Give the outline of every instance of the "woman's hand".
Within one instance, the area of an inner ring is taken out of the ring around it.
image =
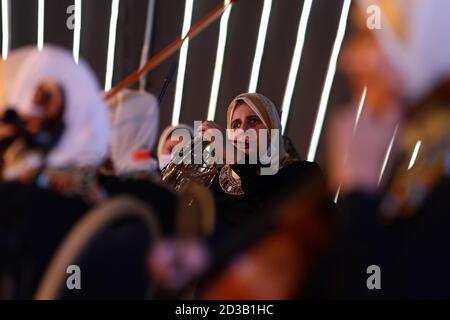
[[[220,133],[224,139],[226,138],[225,129],[215,122],[213,121],[204,121],[197,129],[197,135],[201,137],[205,140],[209,140],[210,141],[212,137],[216,135],[220,132]],[[214,131],[216,132],[211,132]]]
[[[217,164],[226,163],[226,145],[227,141],[225,129],[215,122],[211,121],[204,121],[197,129],[197,136],[202,138],[204,142],[205,141],[209,141],[214,150],[214,162]],[[220,138],[218,141],[218,136]]]
[[[222,159],[224,163],[229,164],[233,164],[237,162],[237,159],[244,157],[243,152],[237,149],[233,141],[229,140],[225,129],[215,122],[211,121],[204,121],[197,129],[197,137],[203,137],[203,141],[211,141],[216,144],[214,145],[215,157],[217,159]],[[221,142],[214,139],[220,134],[221,136]],[[227,151],[229,152],[227,158]]]
[[[343,108],[339,113],[332,115],[329,126],[328,139],[327,143],[328,147],[327,153],[329,168],[330,185],[335,191],[341,185],[341,193],[346,193],[357,190],[362,190],[366,192],[373,193],[377,191],[382,175],[383,162],[384,162],[389,149],[390,143],[396,131],[397,124],[400,122],[400,117],[399,108],[393,108],[387,109],[383,114],[375,113],[368,106],[362,112],[357,126],[355,128],[355,108]],[[397,150],[395,142],[389,157],[391,163],[395,156]]]

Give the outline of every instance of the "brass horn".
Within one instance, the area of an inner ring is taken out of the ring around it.
[[[178,192],[183,190],[189,183],[194,182],[201,184],[208,188],[210,187],[216,177],[218,176],[219,172],[215,163],[210,164],[208,160],[212,157],[211,153],[208,149],[210,142],[200,138],[192,139],[190,146],[186,145],[176,153],[174,159],[166,166],[161,175],[163,183],[169,186]],[[200,155],[202,162],[196,161]]]

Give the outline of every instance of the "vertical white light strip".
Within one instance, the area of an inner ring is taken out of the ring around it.
[[[365,101],[367,93],[367,85],[366,85],[363,90],[360,101],[357,111],[351,137],[351,142],[354,142],[353,141],[358,125]],[[340,184],[336,193],[334,200],[335,203],[337,203],[342,185],[343,184]],[[347,149],[344,158],[344,167],[346,164],[348,159],[349,149]],[[350,143],[349,147],[347,148],[350,148],[352,143]]]
[[[108,49],[107,58],[107,67],[105,81],[105,91],[109,91],[111,89],[112,85],[113,72],[114,68],[115,48],[116,39],[117,25],[119,9],[119,0],[113,0],[112,4],[110,24],[109,33]]]
[[[397,133],[399,125],[397,124],[396,126],[392,137],[384,159],[382,167],[380,173],[378,183],[378,185],[380,185],[382,178],[388,162],[392,149]]]
[[[345,35],[346,27],[351,1],[352,0],[345,0],[343,6],[339,24],[335,41],[330,59],[329,65],[324,85],[317,115],[310,145],[307,157],[307,161],[314,161],[316,154],[320,137],[327,108],[330,94],[336,69],[337,61],[342,43]]]
[[[421,140],[418,140],[416,144],[410,161],[408,167],[408,171],[412,169],[417,158],[421,145]]]
[[[38,25],[37,44],[38,50],[42,50],[43,49],[44,41],[44,26],[45,6],[45,0],[39,0],[38,3]]]
[[[356,117],[353,130],[353,135],[355,134],[359,121],[362,111],[365,101],[367,93],[367,86],[365,86],[363,90],[363,92],[361,98],[360,103],[358,108]]]
[[[227,35],[228,31],[228,24],[232,6],[229,6],[223,14],[221,18],[218,44],[216,57],[216,61],[213,75],[213,79],[210,98],[209,103],[208,111],[207,120],[214,121],[216,112],[218,97],[219,90],[223,67],[224,56],[225,52]],[[230,0],[225,0],[223,4],[228,5]]]
[[[312,5],[312,0],[305,0],[303,7],[298,29],[296,43],[292,59],[287,83],[283,100],[282,107],[281,118],[282,132],[284,135],[285,132],[293,95],[298,73],[301,60],[307,27]]]
[[[172,119],[172,125],[177,125],[179,122],[183,92],[185,74],[186,70],[187,57],[189,44],[189,39],[186,39],[182,46],[180,50],[179,64],[177,76],[176,87]],[[183,25],[182,30],[182,37],[184,38],[188,32],[190,28],[191,24],[193,7],[193,0],[186,0],[185,8]]]
[[[141,53],[140,67],[144,66],[147,61],[150,49],[152,32],[153,32],[153,27],[155,8],[155,0],[148,0],[146,24],[142,50]],[[145,91],[147,75],[145,74],[140,77],[139,82],[139,89],[142,91]]]
[[[10,0],[2,0],[2,56],[3,60],[6,60],[9,52],[10,30],[10,24],[9,20],[10,16]]]
[[[73,49],[73,53],[74,59],[78,65],[80,49],[81,30],[81,26],[82,4],[82,0],[75,0],[75,21],[74,28]]]
[[[339,198],[340,193],[342,185],[339,185],[339,186],[334,199],[334,203],[337,203]]]
[[[260,70],[267,32],[271,10],[272,4],[272,0],[264,0],[263,8],[261,18],[257,40],[257,44],[254,58],[250,80],[249,88],[248,92],[255,92],[257,88]]]

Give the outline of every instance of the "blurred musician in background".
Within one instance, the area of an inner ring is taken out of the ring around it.
[[[157,136],[159,124],[159,106],[156,97],[148,92],[125,89],[119,93],[108,104],[111,114],[111,126],[109,152],[109,159],[106,163],[111,163],[110,172],[104,170],[105,166],[99,172],[98,179],[107,196],[111,197],[121,195],[128,195],[136,197],[145,202],[153,208],[159,216],[163,233],[172,233],[174,229],[174,219],[177,201],[176,195],[161,185],[157,159],[153,157],[151,153],[157,140]]]
[[[175,147],[181,145],[179,144],[183,142],[178,139],[172,139],[172,134],[179,129],[183,129],[188,131],[192,139],[194,138],[194,133],[192,127],[184,124],[178,124],[180,125],[166,127],[160,136],[160,137],[157,149],[157,155],[158,159],[159,169],[162,170],[170,163],[173,158],[173,154],[175,151]]]
[[[7,105],[9,109],[5,112],[1,123],[3,168],[0,188],[0,272],[8,274],[12,285],[7,295],[11,298],[31,298],[42,273],[52,255],[60,242],[73,225],[88,209],[104,199],[104,195],[96,180],[96,170],[106,155],[108,142],[108,120],[105,106],[99,95],[99,85],[88,65],[82,61],[77,65],[74,61],[71,53],[62,49],[49,46],[40,51],[36,49],[24,49],[17,51],[19,55],[25,54],[21,63],[14,64],[6,75],[14,75],[12,80],[7,82]],[[12,51],[11,61],[16,62]],[[7,60],[5,68],[10,68]]]
[[[137,177],[147,177],[154,180],[159,180],[158,164],[156,158],[152,157],[151,152],[156,142],[159,123],[159,105],[155,96],[144,91],[138,91],[126,89],[117,94],[112,101],[109,101],[109,108],[111,111],[112,121],[110,151],[110,155],[113,165],[115,174],[120,176]]]

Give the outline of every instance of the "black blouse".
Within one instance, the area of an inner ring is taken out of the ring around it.
[[[0,183],[0,273],[8,273],[13,277],[14,290],[11,294],[12,298],[25,299],[30,299],[47,265],[61,241],[79,218],[91,207],[79,197],[66,197],[52,191],[39,188],[32,184],[10,183]]]
[[[244,193],[243,195],[233,195],[225,193],[219,183],[217,178],[212,185],[212,189],[215,198],[216,212],[216,226],[214,234],[209,243],[215,248],[222,248],[222,246],[226,246],[229,240],[240,235],[240,233],[258,222],[260,218],[259,212],[262,212],[271,206],[276,205],[284,194],[288,193],[291,188],[302,188],[307,187],[309,183],[317,179],[323,180],[323,176],[320,168],[316,163],[305,161],[294,161],[281,168],[276,175],[258,175],[261,165],[255,164],[247,164],[231,165],[232,170],[239,175]]]

